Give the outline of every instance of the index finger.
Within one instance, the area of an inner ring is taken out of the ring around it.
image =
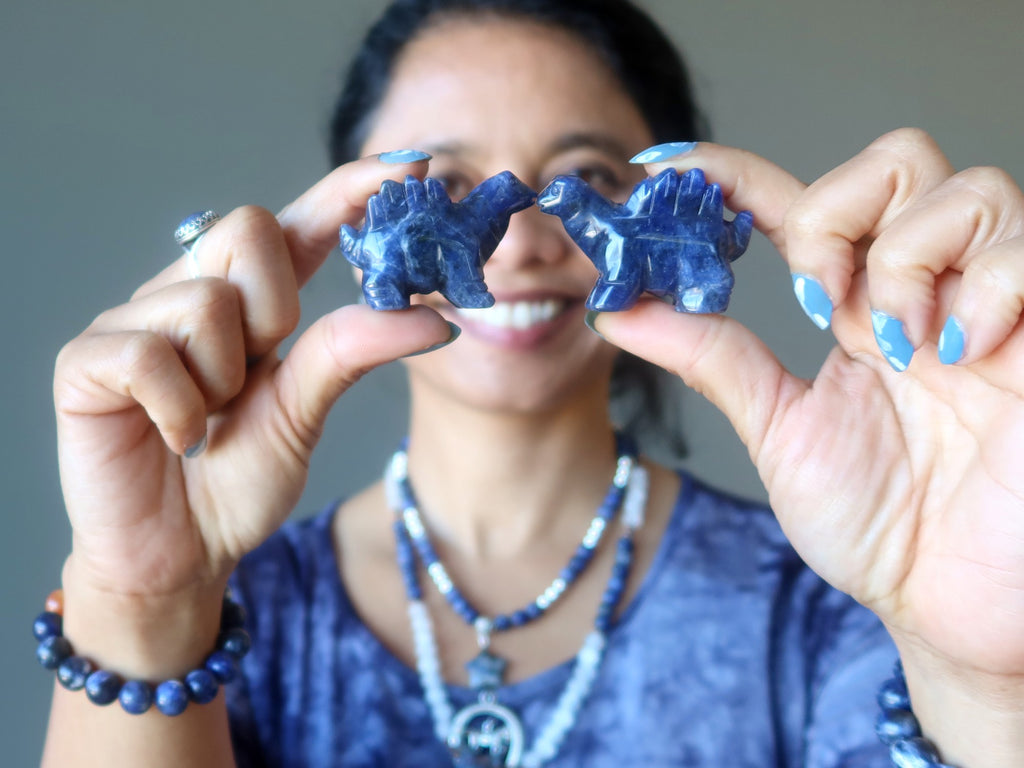
[[[753,214],[755,227],[769,238],[776,248],[784,252],[783,222],[787,211],[806,188],[804,184],[779,166],[749,151],[709,142],[698,142],[687,151],[643,164],[652,176],[670,167],[682,172],[695,168],[701,168],[709,182],[719,184],[726,205],[731,211],[750,210]],[[650,150],[638,156],[641,162],[652,154]]]
[[[389,179],[402,180],[409,174],[421,179],[426,175],[429,154],[403,151],[367,157],[338,167],[277,214],[291,256],[297,282],[300,287],[313,275],[339,241],[339,230],[342,224],[356,225],[364,217],[367,200],[379,191],[382,182]],[[410,162],[394,162],[394,157],[410,157]]]

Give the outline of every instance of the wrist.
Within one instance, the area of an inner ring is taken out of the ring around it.
[[[177,676],[201,663],[215,643],[219,633],[225,583],[193,583],[176,592],[156,595],[113,592],[93,584],[77,570],[71,556],[65,565],[63,576],[64,603],[63,634],[73,644],[76,654],[88,658],[98,667],[114,670],[124,678],[157,679]]]
[[[1024,676],[997,674],[956,665],[918,648],[901,648],[901,656],[914,713],[925,736],[937,746],[944,763],[962,768],[1015,768],[1024,764]]]

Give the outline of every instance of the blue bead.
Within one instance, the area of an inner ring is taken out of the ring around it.
[[[876,733],[882,742],[890,745],[898,741],[920,736],[921,732],[919,724],[913,713],[907,710],[899,709],[884,711],[876,719]]]
[[[535,603],[532,603],[522,610],[527,621],[533,620],[539,617],[542,613],[542,609]]]
[[[519,609],[510,615],[510,622],[513,627],[520,627],[527,623],[528,619],[525,609]]]
[[[52,670],[57,669],[64,660],[72,655],[72,648],[69,642],[63,636],[51,636],[40,643],[37,649],[36,655],[39,662],[43,667]]]
[[[207,704],[216,698],[219,688],[217,680],[213,674],[207,669],[197,669],[188,673],[185,678],[185,683],[191,700],[199,704]]]
[[[895,768],[933,768],[941,762],[935,747],[926,739],[917,737],[896,742],[890,746],[890,757]]]
[[[62,615],[51,612],[43,612],[33,621],[33,634],[37,641],[42,641],[50,637],[58,636],[62,634]]]
[[[168,716],[176,716],[184,712],[189,702],[188,690],[184,683],[178,680],[173,679],[162,682],[158,685],[155,692],[155,704],[158,710]]]
[[[880,707],[884,710],[910,710],[911,706],[908,689],[905,681],[898,678],[893,678],[886,681],[881,687],[877,696],[877,700]]]
[[[117,699],[121,688],[121,680],[117,675],[105,670],[96,670],[89,675],[85,682],[85,691],[87,696],[92,703],[103,706],[108,705]]]
[[[620,206],[606,200],[578,176],[557,176],[540,194],[536,205],[544,212],[560,217],[567,233],[598,268],[600,276],[586,303],[587,310],[616,311],[631,308],[645,291],[672,299],[677,312],[715,313],[726,310],[735,280],[730,264],[744,252],[751,237],[753,219],[750,211],[739,212],[731,222],[725,221],[722,191],[717,184],[708,185],[700,168],[681,173],[668,169],[639,183],[626,203]]]
[[[57,677],[61,685],[69,690],[76,691],[84,688],[88,675],[94,670],[92,664],[84,658],[77,656],[69,656],[58,666]]]
[[[153,702],[153,689],[148,683],[138,680],[129,680],[121,687],[118,697],[120,703],[125,712],[135,715],[142,714],[149,710]]]
[[[246,612],[243,606],[229,598],[225,598],[222,605],[221,629],[225,630],[244,626],[246,619]]]
[[[494,618],[492,626],[492,631],[503,631],[509,629],[512,625],[511,616],[503,614]]]
[[[489,307],[495,302],[483,282],[483,266],[506,232],[511,215],[530,206],[537,194],[507,170],[484,181],[460,201],[453,203],[441,183],[431,178],[421,181],[410,175],[403,183],[384,181],[378,194],[368,199],[364,227],[359,231],[346,224],[340,228],[340,247],[345,258],[363,271],[362,290],[368,305],[379,310],[396,310],[408,307],[410,294],[427,294],[438,291],[456,307]]]
[[[205,664],[205,668],[210,671],[217,680],[221,683],[229,683],[238,675],[238,665],[236,659],[232,656],[224,651],[216,650],[207,657]]]
[[[239,660],[246,655],[251,648],[252,643],[251,638],[247,631],[241,628],[236,627],[223,632],[218,639],[217,644],[218,648],[230,654]]]

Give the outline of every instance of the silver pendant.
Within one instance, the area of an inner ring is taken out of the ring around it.
[[[452,720],[447,743],[450,750],[455,754],[458,765],[505,766],[512,768],[519,766],[524,747],[524,732],[518,717],[513,711],[497,703],[491,694],[483,693],[477,704],[472,704],[459,711]]]

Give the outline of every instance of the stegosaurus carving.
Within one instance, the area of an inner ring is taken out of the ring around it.
[[[408,175],[404,183],[384,181],[379,192],[368,200],[364,225],[359,232],[347,224],[340,228],[340,242],[343,256],[363,271],[362,287],[367,303],[375,309],[390,310],[408,307],[410,294],[439,292],[457,308],[479,308],[491,306],[495,301],[483,282],[483,266],[506,232],[511,215],[532,205],[537,194],[507,170],[484,181],[459,202],[452,202],[442,184],[432,177],[422,181]]]
[[[696,168],[681,174],[670,168],[639,183],[623,206],[609,202],[578,177],[558,176],[540,194],[536,203],[542,211],[559,217],[569,235],[600,270],[600,276],[585,305],[595,311],[616,311],[631,308],[644,291],[660,296],[671,296],[677,311],[700,313],[722,312],[727,308],[735,277],[729,264],[743,254],[750,240],[753,218],[749,211],[740,212],[731,222],[723,220],[723,196],[718,184],[707,185],[703,171]]]

